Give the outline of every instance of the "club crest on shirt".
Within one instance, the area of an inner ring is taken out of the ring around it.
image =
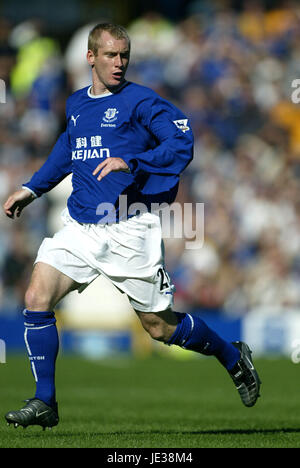
[[[110,123],[111,123],[117,120],[117,119],[116,115],[120,112],[115,108],[108,108],[104,113],[103,121]]]

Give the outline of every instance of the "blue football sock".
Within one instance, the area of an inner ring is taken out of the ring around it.
[[[31,369],[36,382],[36,390],[35,397],[43,401],[49,406],[53,406],[56,402],[55,391],[55,364],[58,351],[59,343],[54,312],[48,311],[35,312],[23,310],[25,330],[24,338],[29,358],[31,365]]]
[[[203,320],[197,316],[188,314],[175,312],[178,320],[178,325],[173,335],[167,344],[170,345],[175,344],[183,348],[197,352],[206,355],[214,355],[227,370],[231,370],[240,358],[240,352],[230,343],[223,340],[220,336],[207,326]]]

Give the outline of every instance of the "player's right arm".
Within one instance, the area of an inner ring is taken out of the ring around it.
[[[7,216],[11,218],[15,216],[19,217],[23,209],[36,198],[49,191],[61,182],[66,176],[72,172],[71,153],[71,147],[69,141],[68,132],[66,131],[60,135],[53,149],[45,163],[41,167],[33,176],[30,181],[24,184],[22,189],[11,194],[3,206],[4,211]]]
[[[29,182],[22,185],[26,187],[38,197],[48,192],[57,185],[68,175],[72,172],[72,167],[71,156],[72,152],[67,130],[61,134],[48,158],[38,171],[33,176]]]

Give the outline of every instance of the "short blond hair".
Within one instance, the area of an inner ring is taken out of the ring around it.
[[[96,56],[100,45],[100,39],[102,32],[106,31],[110,33],[115,39],[126,39],[128,43],[130,50],[130,38],[126,30],[123,26],[111,23],[99,23],[90,31],[88,39],[88,50],[91,50]]]

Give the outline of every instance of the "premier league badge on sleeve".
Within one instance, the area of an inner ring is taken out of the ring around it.
[[[190,127],[186,124],[188,123],[188,119],[180,119],[182,120],[177,120],[173,121],[176,126],[184,133],[189,130],[190,130]]]

